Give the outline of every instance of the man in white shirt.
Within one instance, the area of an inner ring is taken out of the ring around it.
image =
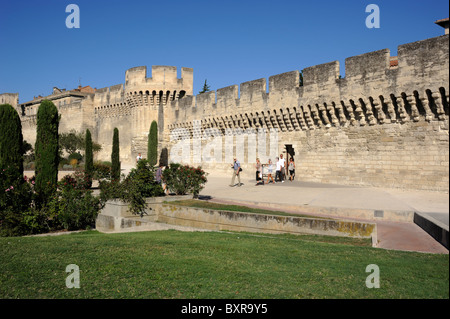
[[[136,163],[140,160],[142,159],[141,153],[140,152],[136,158]]]
[[[285,176],[285,168],[286,166],[284,157],[283,159],[283,154],[280,154],[280,160],[279,158],[280,165],[280,169],[281,181],[284,182]]]
[[[281,162],[279,158],[280,157],[276,157],[276,171],[275,182],[282,181],[281,176]]]

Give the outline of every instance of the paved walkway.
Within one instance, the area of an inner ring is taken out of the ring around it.
[[[255,179],[241,178],[242,187],[230,187],[231,177],[208,176],[208,181],[205,188],[201,191],[200,195],[213,201],[223,203],[245,204],[249,206],[281,210],[294,213],[311,214],[311,208],[319,208],[320,213],[314,212],[314,215],[326,216],[332,218],[341,217],[346,219],[363,220],[356,212],[360,211],[386,211],[415,212],[427,215],[441,223],[448,229],[449,221],[449,194],[444,192],[420,191],[410,191],[395,189],[350,186],[326,184],[297,181],[255,186]],[[379,248],[436,253],[448,253],[448,250],[413,222],[407,222],[371,220],[377,224]]]

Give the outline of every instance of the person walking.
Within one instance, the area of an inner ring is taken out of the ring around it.
[[[288,168],[289,172],[289,175],[290,181],[293,181],[295,176],[295,164],[293,159],[291,156]]]
[[[286,163],[284,157],[283,159],[283,154],[280,154],[280,160],[279,158],[280,166],[280,172],[281,180],[283,183],[286,178]]]
[[[256,167],[256,185],[259,185],[261,180],[262,180],[262,166],[258,157],[256,160],[255,169]]]
[[[163,166],[161,163],[156,171],[155,178],[157,183],[161,185],[162,183],[162,176]]]
[[[271,159],[269,159],[267,167],[268,169],[268,176],[267,183],[268,185],[270,178],[272,181],[273,184],[274,182],[274,180],[272,175],[273,171],[273,165]]]
[[[240,173],[241,170],[240,163],[236,158],[234,158],[234,162],[231,166],[233,169],[233,174],[231,182],[230,187],[234,187],[235,185],[235,179],[237,175],[238,180],[238,184],[239,188],[241,186]]]
[[[276,163],[275,182],[277,182],[282,181],[281,176],[281,163],[279,157],[276,157]]]

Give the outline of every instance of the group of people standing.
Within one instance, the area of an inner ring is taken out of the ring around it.
[[[286,176],[286,162],[281,153],[280,157],[276,157],[275,169],[275,179],[274,181],[273,173],[274,165],[270,159],[268,160],[267,169],[267,179],[266,183],[263,179],[263,165],[257,157],[255,166],[256,172],[256,185],[262,185],[272,183],[280,182],[284,183]],[[233,173],[231,182],[230,186],[232,187],[235,186],[235,178],[238,177],[238,186],[242,186],[240,179],[240,173],[242,169],[240,166],[240,162],[234,157],[234,162],[231,166],[233,169]],[[289,178],[290,181],[293,181],[295,176],[295,163],[292,156],[288,164]]]

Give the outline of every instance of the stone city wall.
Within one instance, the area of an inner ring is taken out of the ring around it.
[[[381,50],[347,58],[345,62],[345,77],[341,77],[339,61],[303,68],[303,85],[300,84],[300,71],[293,71],[222,88],[193,96],[193,69],[181,67],[181,78],[177,77],[177,67],[165,66],[152,66],[152,75],[147,77],[147,67],[136,67],[125,71],[125,85],[120,84],[77,97],[57,106],[61,115],[60,132],[91,129],[95,141],[104,146],[97,159],[110,161],[113,130],[116,126],[120,133],[120,153],[122,164],[134,164],[137,153],[147,154],[147,136],[152,120],[158,121],[159,152],[164,147],[169,149],[169,158],[176,158],[179,142],[197,140],[202,149],[200,154],[192,152],[185,161],[191,165],[201,165],[210,174],[231,174],[230,165],[235,154],[243,164],[245,178],[254,178],[254,165],[257,155],[264,164],[270,158],[275,162],[275,157],[285,150],[285,145],[291,145],[295,153],[297,179],[307,181],[449,191],[449,142],[448,138],[449,90],[449,35],[438,37],[398,46],[398,57],[391,57],[388,49]],[[39,100],[26,104],[22,118],[24,138],[34,145],[36,131],[36,113]],[[63,101],[52,95],[47,98]]]
[[[202,165],[207,171],[220,172],[231,175],[225,147],[227,136],[234,138],[234,154],[242,150],[236,144],[239,133],[227,133],[227,130],[278,130],[278,144],[271,153],[257,153],[257,156],[274,159],[288,143],[294,147],[297,178],[308,181],[434,190],[448,190],[449,165],[448,122],[449,62],[448,35],[412,43],[398,46],[398,66],[391,67],[391,52],[387,49],[347,58],[345,62],[345,78],[340,78],[338,61],[310,67],[303,69],[303,86],[300,86],[299,71],[294,71],[269,77],[267,93],[265,79],[260,79],[193,96],[188,96],[171,102],[165,110],[166,124],[164,143],[170,149],[185,139],[192,139],[197,134],[203,134],[202,146],[207,145],[210,140],[204,133],[218,131],[222,139],[222,154],[218,155],[219,160],[206,162],[193,154],[189,158],[190,165]],[[253,164],[256,158],[249,156],[247,137],[243,157],[239,158],[248,177],[254,176]],[[195,123],[201,119],[201,126]]]

